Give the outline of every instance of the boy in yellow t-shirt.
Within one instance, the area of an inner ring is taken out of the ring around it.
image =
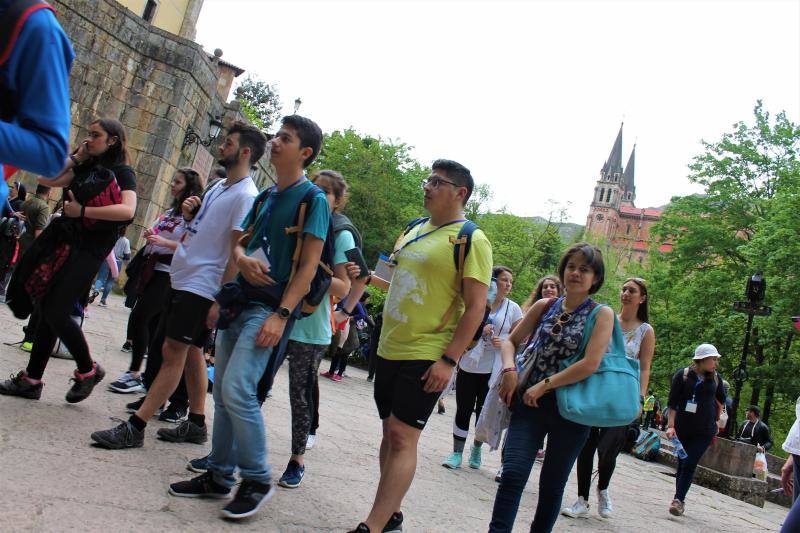
[[[418,439],[442,391],[449,382],[456,365],[483,319],[492,267],[491,245],[483,232],[475,229],[464,265],[463,281],[459,287],[451,237],[457,236],[465,221],[464,207],[475,185],[469,170],[459,163],[447,159],[433,162],[431,175],[423,182],[425,208],[431,216],[428,220],[414,227],[398,241],[393,257],[395,269],[383,313],[383,326],[379,343],[374,392],[375,401],[383,424],[383,437],[380,449],[381,477],[374,503],[368,518],[352,531],[359,533],[398,529],[403,520],[400,505],[413,480],[416,464]]]

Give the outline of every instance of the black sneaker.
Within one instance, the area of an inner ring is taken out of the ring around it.
[[[131,341],[126,340],[124,344],[122,346],[120,351],[128,353],[132,351],[132,345]]]
[[[359,523],[357,527],[353,530],[352,530],[347,533],[370,533],[370,529],[369,528],[366,524],[362,522],[363,523]]]
[[[26,379],[27,375],[23,369],[15,375],[11,373],[10,379],[0,382],[0,394],[23,397],[24,398],[37,400],[40,399],[44,383],[39,383],[35,385],[32,384]]]
[[[177,482],[170,485],[168,493],[174,496],[192,498],[209,498],[220,499],[229,497],[231,489],[215,482],[211,473],[207,472],[196,477],[186,481]]]
[[[88,298],[88,304],[92,304],[100,293],[96,289],[92,289]]]
[[[94,375],[88,377],[84,379],[80,378],[77,368],[74,372],[73,384],[66,394],[66,401],[70,403],[77,403],[87,398],[98,383],[102,381],[105,376],[105,372],[101,366],[95,362],[94,365]]]
[[[199,444],[205,443],[208,438],[208,434],[206,425],[200,427],[188,419],[183,421],[176,428],[160,428],[157,432],[158,437],[165,441],[174,442],[189,442]]]
[[[144,402],[146,396],[142,396],[139,400],[126,404],[126,410],[129,414],[133,414],[137,412]]]
[[[384,527],[381,533],[401,533],[403,530],[402,526],[403,520],[403,516],[402,512],[395,512]]]
[[[165,408],[159,416],[158,420],[167,422],[176,423],[180,422],[187,416],[188,412],[187,407],[171,402],[166,409]]]
[[[99,446],[109,449],[117,449],[142,447],[144,439],[144,430],[141,431],[137,429],[128,421],[124,421],[116,417],[111,419],[120,422],[120,424],[108,430],[98,431],[91,434],[91,439],[95,441]]]
[[[274,485],[261,483],[251,480],[243,479],[234,498],[221,512],[223,517],[231,519],[242,519],[254,515],[273,495],[275,491]]]

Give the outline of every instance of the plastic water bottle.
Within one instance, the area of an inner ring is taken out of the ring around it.
[[[674,447],[674,454],[680,459],[686,459],[688,456],[682,444],[676,436],[671,441]]]

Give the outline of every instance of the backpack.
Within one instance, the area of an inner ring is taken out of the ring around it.
[[[362,250],[363,243],[362,238],[358,230],[347,216],[340,213],[332,213],[332,220],[334,235],[338,236],[340,232],[346,230],[350,231],[354,238],[356,247]]]
[[[654,461],[658,456],[660,448],[660,436],[653,430],[649,430],[641,433],[632,450],[632,455],[639,459],[646,461]]]
[[[18,38],[28,18],[37,11],[47,8],[55,13],[54,8],[42,0],[18,0],[12,2],[0,19],[0,68],[8,61],[13,51]],[[5,87],[0,86],[0,118],[8,122],[14,114],[16,100]]]

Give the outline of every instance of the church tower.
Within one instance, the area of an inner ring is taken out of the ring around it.
[[[635,154],[636,146],[635,144],[624,170],[622,178],[621,205],[629,207],[635,207],[634,203],[636,195],[635,191],[634,174]]]
[[[621,124],[619,131],[609,156],[601,170],[600,175],[595,187],[594,194],[586,224],[586,230],[598,234],[610,236],[614,234],[618,221],[618,209],[625,193],[626,202],[630,191],[626,190],[622,164],[622,138],[623,124]],[[632,173],[634,169],[631,165],[631,185],[633,180]]]

